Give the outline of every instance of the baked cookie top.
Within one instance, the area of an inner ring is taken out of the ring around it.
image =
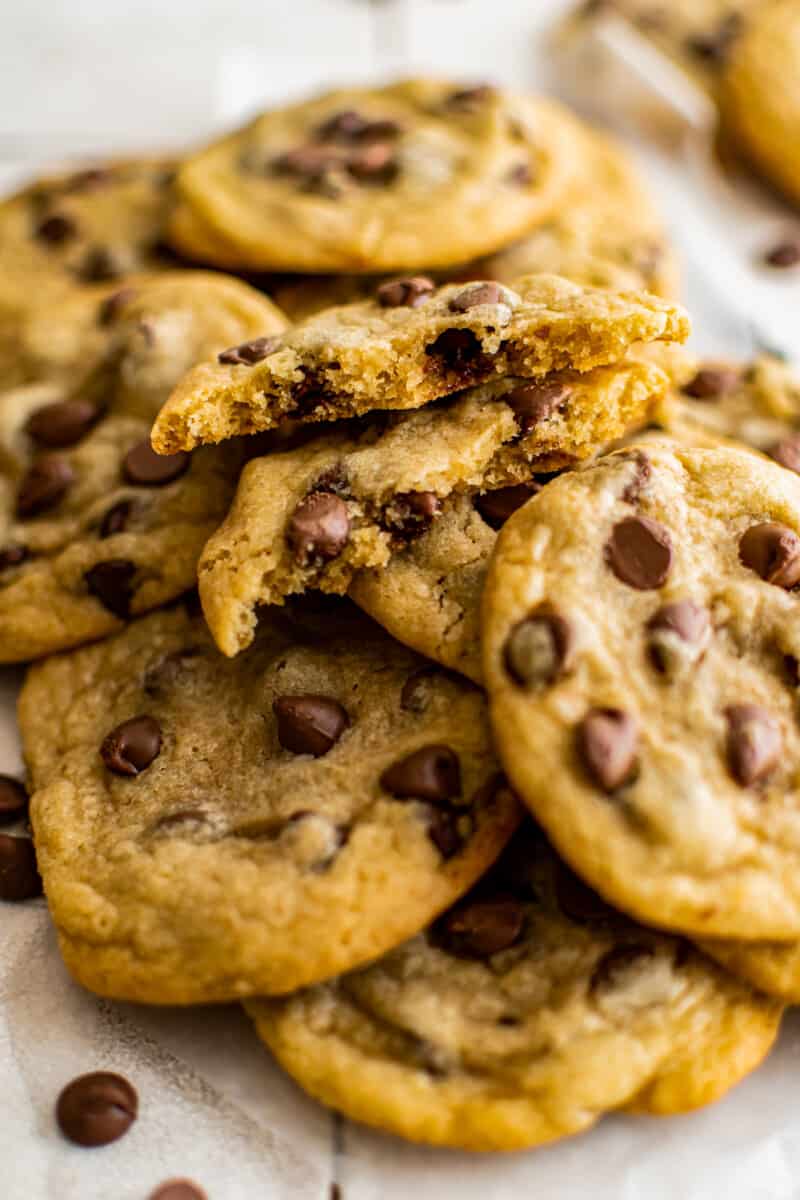
[[[556,479],[508,521],[498,540],[483,599],[484,671],[499,750],[514,785],[545,826],[561,853],[604,896],[641,919],[698,935],[789,940],[800,935],[800,890],[796,884],[800,826],[794,814],[800,734],[796,716],[800,629],[795,588],[800,581],[800,482],[793,474],[742,449],[702,450],[656,439]]]
[[[31,807],[39,864],[66,963],[81,984],[100,994],[152,1003],[195,1003],[292,990],[372,959],[412,935],[473,884],[495,858],[519,821],[520,806],[501,778],[491,746],[484,696],[474,685],[437,669],[393,641],[344,600],[344,609],[270,616],[249,653],[229,662],[215,650],[202,619],[179,608],[149,615],[107,641],[32,667],[20,700],[20,724],[33,794]]]
[[[176,175],[178,206],[169,231],[174,244],[185,253],[226,268],[277,271],[400,271],[450,266],[494,250],[523,233],[555,207],[573,164],[558,107],[488,85],[466,87],[447,80],[412,79],[382,87],[342,89],[263,114],[244,128],[183,161]]]
[[[294,326],[282,337],[261,339],[257,344],[229,348],[215,362],[198,365],[178,386],[154,424],[153,445],[163,454],[277,426],[287,415],[302,422],[343,418],[375,410],[416,408],[465,387],[506,375],[535,378],[563,368],[582,371],[621,360],[634,342],[684,341],[689,331],[688,319],[681,307],[645,293],[617,293],[580,286],[555,276],[531,276],[518,279],[513,288],[492,282],[435,286],[419,277],[383,285],[373,300],[330,309]]]
[[[427,930],[369,967],[281,1000],[252,1000],[246,1004],[261,1036],[282,1065],[314,1096],[351,1117],[415,1140],[474,1150],[508,1150],[535,1146],[587,1129],[604,1113],[620,1108],[662,1114],[684,1111],[715,1100],[759,1063],[770,1047],[778,1026],[780,1007],[731,977],[681,940],[647,930],[612,911],[558,862],[544,842],[528,830],[516,835],[494,872]]]
[[[37,309],[28,322],[26,345],[41,381],[3,392],[0,407],[0,661],[21,661],[75,645],[117,630],[127,618],[162,604],[194,585],[199,550],[227,511],[244,454],[240,443],[167,458],[155,455],[148,442],[152,419],[178,376],[193,362],[236,337],[248,336],[268,323],[279,330],[283,321],[272,304],[244,284],[216,274],[167,272],[108,294],[90,291]]]
[[[200,594],[207,620],[221,650],[230,655],[246,647],[254,633],[259,605],[281,603],[287,595],[313,588],[344,593],[355,573],[366,566],[380,569],[439,521],[450,496],[467,488],[478,490],[528,480],[534,470],[549,471],[589,456],[604,442],[644,419],[649,405],[667,388],[667,375],[647,363],[627,362],[586,372],[554,372],[538,381],[505,379],[469,389],[449,399],[413,411],[382,414],[383,419],[349,423],[349,433],[336,427],[289,450],[254,459],[244,470],[230,512],[205,549],[199,565]]]

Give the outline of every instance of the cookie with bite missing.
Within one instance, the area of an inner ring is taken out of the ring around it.
[[[797,663],[800,659],[800,482],[794,474],[743,449],[704,450],[653,440],[556,479],[507,522],[498,540],[483,598],[484,673],[499,752],[513,783],[571,865],[607,899],[647,922],[699,936],[791,940],[800,935],[798,784]]]
[[[521,806],[503,780],[491,743],[484,694],[468,682],[435,667],[395,642],[344,600],[335,607],[272,612],[249,652],[230,662],[215,649],[202,618],[180,607],[148,615],[102,643],[50,659],[31,668],[18,707],[39,865],[66,965],[80,984],[101,995],[149,1003],[188,1004],[291,991],[371,960],[415,933],[463,893],[492,864],[520,820]]]
[[[512,1150],[540,1145],[590,1128],[601,1115],[618,1109],[660,1115],[687,1111],[717,1099],[762,1061],[776,1036],[782,1006],[736,980],[682,940],[648,930],[608,908],[560,863],[541,837],[529,827],[517,834],[494,870],[464,899],[422,933],[367,967],[285,998],[248,1000],[246,1007],[273,1055],[309,1093],[346,1116],[416,1141],[472,1150]]]

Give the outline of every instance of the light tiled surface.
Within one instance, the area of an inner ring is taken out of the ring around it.
[[[344,1200],[516,1200],[522,1196],[546,1200],[786,1200],[799,1194],[800,1142],[793,1104],[800,1040],[797,1022],[788,1023],[779,1050],[765,1067],[714,1110],[666,1122],[613,1118],[585,1137],[536,1154],[481,1158],[421,1150],[332,1119],[306,1098],[273,1065],[236,1009],[157,1012],[99,1003],[70,984],[60,963],[43,903],[4,909],[0,985],[0,1149],[3,1153],[1,1200],[141,1200],[165,1176],[190,1175],[205,1185],[212,1200],[328,1200],[336,1178]],[[0,0],[0,189],[42,164],[77,154],[188,144],[267,102],[329,84],[410,70],[433,70],[535,86],[553,77],[539,35],[564,5],[563,0],[204,0]],[[713,253],[695,191],[673,164],[646,153],[642,163],[687,254],[687,299],[697,320],[702,349],[747,354],[753,346],[747,320],[709,284],[708,256]],[[129,1136],[106,1150],[88,1152],[67,1146],[54,1130],[52,1103],[63,1081],[96,1066],[127,1072],[141,1092],[141,1117]],[[0,771],[21,767],[12,709],[19,675],[0,672]]]

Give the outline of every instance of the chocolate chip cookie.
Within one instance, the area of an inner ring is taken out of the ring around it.
[[[344,600],[335,609],[278,611],[265,620],[249,653],[229,662],[215,650],[203,621],[180,607],[148,615],[111,639],[33,666],[20,699],[20,725],[32,789],[31,816],[46,894],[67,966],[78,981],[98,994],[151,1003],[187,1004],[290,991],[368,961],[410,937],[471,886],[495,859],[518,822],[521,807],[504,782],[491,746],[484,695],[470,683],[438,669],[396,643]]]
[[[61,324],[73,301],[40,307],[30,321],[40,331],[43,349],[42,380],[3,393],[0,405],[0,662],[22,661],[107,635],[130,617],[165,603],[195,584],[197,559],[204,543],[224,515],[234,491],[245,451],[240,443],[167,457],[154,454],[148,441],[152,419],[177,378],[196,360],[231,340],[283,322],[272,304],[242,283],[215,274],[165,273],[98,298],[88,291],[79,298],[80,322]],[[47,379],[49,361],[59,359],[55,379]],[[47,329],[61,349],[48,353]]]
[[[463,86],[450,81],[411,79],[387,86],[339,90],[260,115],[251,124],[183,161],[176,175],[177,209],[170,227],[171,239],[181,252],[221,267],[259,271],[374,272],[446,267],[498,249],[554,209],[572,166],[572,155],[561,124],[552,122],[549,105],[489,85]]]
[[[537,381],[506,379],[471,389],[427,407],[358,424],[349,434],[334,429],[293,449],[255,459],[244,469],[230,513],[204,550],[199,566],[200,594],[207,619],[219,647],[229,656],[245,648],[253,637],[259,604],[281,604],[287,595],[311,588],[344,593],[355,573],[369,567],[380,570],[439,522],[451,496],[464,489],[481,490],[528,481],[533,470],[550,471],[587,457],[609,438],[629,427],[667,387],[667,376],[657,368],[643,363],[625,362],[587,372],[556,372]]]
[[[373,300],[331,309],[292,327],[283,337],[266,337],[224,350],[217,362],[198,365],[179,385],[155,422],[152,442],[159,452],[168,453],[274,427],[287,417],[304,422],[343,418],[375,410],[416,408],[471,385],[505,376],[538,377],[562,369],[584,370],[619,361],[634,342],[683,341],[688,334],[688,320],[681,307],[644,293],[618,293],[578,286],[556,276],[524,276],[512,288],[489,281],[435,288],[426,278],[414,277],[383,285]]]
[[[800,581],[800,483],[793,474],[747,451],[698,449],[654,441],[608,456],[584,471],[565,473],[509,519],[499,538],[482,601],[484,669],[499,750],[511,780],[545,826],[561,854],[604,896],[641,919],[696,935],[787,940],[800,936],[800,893],[796,885],[800,826],[793,816],[800,737],[796,720],[800,631],[796,587]]]
[[[657,1114],[686,1111],[715,1100],[755,1067],[770,1049],[778,1027],[781,1006],[740,983],[681,940],[647,930],[614,912],[558,862],[544,842],[528,830],[517,835],[495,870],[473,892],[422,933],[368,967],[281,1000],[252,1000],[246,1004],[260,1035],[283,1066],[315,1097],[353,1118],[415,1140],[473,1150],[510,1150],[543,1144],[588,1128],[604,1113],[619,1109]]]

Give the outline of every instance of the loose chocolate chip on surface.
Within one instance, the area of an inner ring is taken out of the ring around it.
[[[346,503],[342,498],[327,492],[312,492],[297,507],[288,524],[287,531],[287,541],[297,561],[303,564],[315,561],[328,561],[338,556],[347,544],[350,532],[350,519]]]
[[[671,540],[668,530],[652,519],[642,516],[632,516],[619,521],[614,527],[604,549],[605,560],[620,581],[639,590],[659,589],[665,582],[671,568],[673,556]]]
[[[510,406],[515,416],[521,434],[527,435],[541,422],[562,410],[571,393],[571,387],[559,381],[550,382],[544,381],[519,386],[504,394],[501,399]]]
[[[430,806],[427,817],[427,832],[429,838],[444,860],[448,860],[458,854],[463,847],[465,839],[459,828],[459,815],[454,809],[438,808]]]
[[[136,568],[135,563],[124,559],[113,559],[97,563],[83,575],[89,592],[99,600],[105,608],[119,618],[125,620],[130,616],[130,607],[134,591],[133,584]]]
[[[42,894],[42,883],[38,870],[33,842],[30,838],[0,834],[0,900],[11,901],[20,901],[36,897]]]
[[[20,819],[26,814],[28,805],[28,795],[26,789],[22,783],[13,777],[0,773],[0,825],[10,824]]]
[[[75,237],[78,231],[75,221],[68,215],[53,213],[40,221],[35,230],[36,236],[41,240],[51,245],[62,245]]]
[[[722,366],[707,366],[699,369],[693,377],[683,387],[683,392],[692,398],[705,400],[718,398],[733,390],[740,381],[740,372],[734,368]]]
[[[452,954],[458,957],[484,959],[511,947],[521,936],[525,921],[525,913],[522,904],[511,895],[501,895],[496,897],[469,901],[448,912],[436,923],[435,940]]]
[[[749,786],[767,777],[777,767],[782,751],[782,737],[778,723],[771,713],[761,706],[752,704],[741,704],[727,707],[725,714],[728,725],[727,744],[727,755],[730,772],[740,785]]]
[[[350,722],[347,712],[340,703],[331,697],[313,694],[281,695],[273,701],[273,711],[276,717],[278,740],[283,748],[297,754],[309,754],[319,758],[329,752],[349,726]]]
[[[101,415],[101,410],[91,402],[75,399],[48,404],[36,410],[28,419],[25,426],[26,431],[37,444],[53,448],[72,446],[88,433]]]
[[[783,240],[772,247],[765,253],[764,260],[770,266],[780,269],[786,269],[794,267],[800,264],[800,238],[793,238]]]
[[[380,778],[380,786],[396,798],[426,800],[434,803],[442,802],[461,794],[461,775],[458,757],[449,746],[438,744],[431,744],[415,751],[394,763],[383,772]]]
[[[0,550],[0,571],[19,565],[29,558],[30,552],[26,546],[19,544],[8,544]]]
[[[100,754],[106,767],[115,774],[126,776],[137,776],[151,765],[160,753],[162,746],[162,732],[160,724],[154,717],[142,714],[121,723],[106,736],[100,747]]]
[[[138,1098],[135,1089],[124,1077],[108,1072],[93,1072],[76,1078],[63,1089],[58,1098],[56,1109],[57,1120],[64,1137],[75,1143],[89,1148],[109,1144],[124,1135],[138,1116]]]
[[[752,525],[742,536],[739,543],[739,555],[741,562],[767,582],[785,589],[791,589],[800,582],[800,537],[791,529],[774,521]]]
[[[435,289],[433,281],[424,276],[416,276],[388,281],[380,285],[375,293],[379,304],[383,307],[417,307],[425,301]]]
[[[479,340],[472,330],[464,329],[450,329],[442,332],[425,350],[427,356],[436,356],[442,359],[446,367],[455,370],[462,370],[474,362],[482,352],[482,347]]]
[[[492,282],[486,282],[472,286],[458,293],[449,300],[448,307],[451,312],[458,313],[466,312],[475,307],[500,303],[504,301],[504,292],[500,284]]]
[[[786,437],[772,447],[769,451],[770,456],[783,467],[796,473],[800,474],[800,434],[794,434]]]
[[[191,456],[186,450],[168,455],[160,455],[153,450],[149,438],[145,438],[129,450],[124,457],[122,469],[125,479],[132,484],[142,486],[163,486],[176,480],[188,470],[191,462]]]
[[[515,625],[507,639],[504,651],[504,660],[507,671],[517,683],[527,688],[539,687],[553,682],[570,664],[574,647],[574,634],[571,624],[558,613],[545,611],[532,614]]]
[[[137,296],[137,289],[133,287],[123,287],[114,292],[103,300],[98,309],[98,324],[104,327],[113,324],[119,317],[127,305]]]
[[[156,1188],[150,1195],[149,1200],[208,1200],[207,1193],[195,1183],[186,1179],[173,1179],[165,1182]]]
[[[633,776],[637,767],[638,730],[636,722],[626,713],[618,709],[608,708],[604,709],[590,709],[578,728],[578,748],[585,766],[594,780],[604,791],[611,792],[630,780]]]
[[[16,509],[18,517],[23,518],[33,517],[56,506],[64,496],[75,479],[75,473],[70,463],[64,458],[54,455],[46,455],[34,462],[24,476],[18,488]]]
[[[703,649],[710,631],[710,617],[707,609],[689,600],[684,600],[668,604],[659,609],[648,622],[647,629],[650,635],[649,644],[650,655],[656,668],[663,673],[668,673],[672,656],[670,643],[677,638],[688,649],[692,648],[698,652],[688,656],[695,662]]]
[[[123,500],[114,505],[105,513],[99,528],[99,537],[106,538],[122,532],[126,528],[134,507],[133,500]]]
[[[221,364],[234,365],[253,365],[265,359],[275,351],[281,345],[281,338],[274,336],[264,336],[243,343],[220,352],[217,359]]]
[[[653,957],[653,950],[649,946],[633,944],[629,945],[617,945],[601,957],[596,965],[590,981],[590,992],[595,995],[618,987],[623,983],[627,974],[638,969],[649,959]]]
[[[387,528],[399,534],[409,536],[424,532],[442,511],[442,501],[432,492],[411,492],[396,494],[384,512],[384,521]]]
[[[492,529],[499,530],[514,512],[540,491],[542,485],[535,481],[514,485],[477,495],[474,499],[474,506],[482,518]]]

